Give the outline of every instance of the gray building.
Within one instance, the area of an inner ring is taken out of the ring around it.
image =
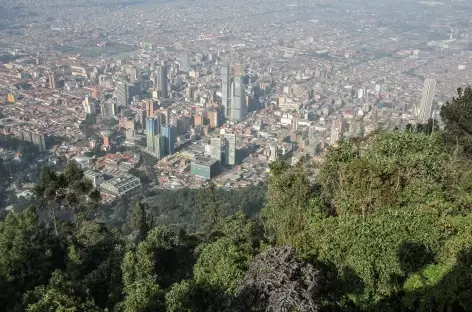
[[[186,72],[190,71],[191,67],[191,60],[189,55],[187,54],[183,54],[180,59],[180,71],[182,72]]]
[[[116,103],[119,106],[128,106],[129,102],[129,96],[130,96],[128,92],[128,86],[126,83],[122,82],[118,82],[115,87]]]
[[[155,83],[156,81],[155,89],[158,93],[160,98],[167,98],[168,96],[168,85],[167,81],[168,67],[165,65],[161,65],[156,68],[156,76]]]
[[[154,156],[159,160],[165,157],[165,141],[164,137],[160,134],[154,136]]]
[[[233,85],[233,89],[232,108],[231,120],[236,121],[241,121],[245,119],[247,115],[247,107],[245,91],[242,77],[235,77]]]
[[[119,197],[133,193],[141,188],[141,183],[139,178],[129,174],[123,174],[113,178],[100,184],[100,189],[101,191],[108,194]]]
[[[217,175],[219,171],[219,164],[218,160],[206,157],[195,158],[191,163],[191,173],[196,176],[205,179],[209,180],[210,179]]]
[[[226,63],[221,69],[221,79],[222,101],[222,105],[223,113],[222,115],[224,119],[230,119],[231,111],[231,86],[230,69],[229,67]]]
[[[422,123],[427,123],[430,118],[431,118],[432,114],[433,107],[433,103],[435,92],[436,80],[432,79],[426,79],[424,85],[418,116],[418,121]]]

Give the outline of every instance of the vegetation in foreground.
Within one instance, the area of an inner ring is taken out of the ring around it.
[[[467,89],[442,109],[441,116],[446,125],[444,133],[430,129],[376,133],[368,138],[345,141],[330,152],[325,163],[319,167],[316,184],[310,183],[305,170],[314,164],[304,163],[290,168],[282,162],[273,163],[265,202],[260,217],[249,217],[240,211],[228,217],[223,216],[213,186],[209,184],[200,190],[194,205],[203,219],[197,231],[188,232],[156,225],[156,218],[148,204],[137,201],[127,221],[129,235],[91,219],[97,209],[97,191],[92,189],[81,172],[70,166],[60,174],[44,168],[36,193],[40,204],[19,213],[11,213],[0,225],[0,303],[3,311],[122,311],[126,312],[181,311],[466,311],[472,310],[472,272],[472,197],[471,152],[472,106],[472,91]]]

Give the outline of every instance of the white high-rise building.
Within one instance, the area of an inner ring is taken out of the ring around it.
[[[225,149],[225,156],[226,160],[225,164],[228,165],[235,165],[236,163],[236,134],[234,133],[230,133],[225,135],[226,142]]]
[[[222,160],[222,142],[221,138],[217,137],[218,138],[211,138],[210,143],[211,158],[215,159],[219,161],[221,166]]]
[[[222,102],[223,116],[225,119],[229,119],[231,114],[231,97],[230,70],[229,65],[225,64],[221,69],[221,82],[222,98]]]
[[[430,118],[431,118],[433,109],[433,103],[435,92],[436,80],[432,79],[426,79],[424,85],[422,96],[419,109],[418,116],[418,121],[422,123],[427,123]]]

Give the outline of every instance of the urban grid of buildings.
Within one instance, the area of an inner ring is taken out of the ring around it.
[[[38,3],[22,0],[25,4],[21,10],[35,10],[36,15],[9,21],[11,29],[0,29],[0,125],[2,134],[33,144],[42,153],[76,162],[106,197],[111,199],[131,194],[144,187],[166,188],[199,187],[204,180],[212,179],[222,187],[237,187],[265,182],[270,162],[281,159],[293,164],[306,157],[319,159],[342,138],[361,137],[380,127],[403,129],[407,124],[426,123],[431,118],[438,120],[440,107],[454,96],[457,88],[471,85],[472,50],[468,40],[472,22],[465,11],[456,10],[456,6],[471,6],[467,1],[445,2],[420,2],[390,23],[381,1],[374,1],[367,6],[362,2],[304,0],[293,3],[274,0],[271,10],[262,2],[235,2],[231,9],[218,2],[197,1],[183,7],[176,3],[144,1],[134,4],[83,7],[80,1],[67,1],[69,10],[49,5],[42,9]],[[143,186],[136,172],[148,174],[154,182]],[[0,156],[8,158],[9,151],[2,151]]]

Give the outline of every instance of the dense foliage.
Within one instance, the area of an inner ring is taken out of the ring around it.
[[[159,191],[106,210],[98,205],[98,191],[93,189],[80,171],[69,165],[62,174],[44,168],[35,191],[39,205],[19,213],[11,212],[0,225],[0,311],[96,311],[137,312],[166,311],[172,312],[321,311],[472,311],[472,257],[472,162],[467,144],[472,117],[468,112],[472,106],[471,90],[467,89],[443,108],[442,115],[446,126],[442,133],[435,126],[411,127],[404,132],[379,132],[365,138],[347,140],[331,150],[322,166],[304,160],[293,168],[280,161],[271,164],[269,182],[265,197],[260,187],[229,191],[218,189],[210,182],[198,190]],[[456,114],[461,108],[466,112],[461,116]]]

